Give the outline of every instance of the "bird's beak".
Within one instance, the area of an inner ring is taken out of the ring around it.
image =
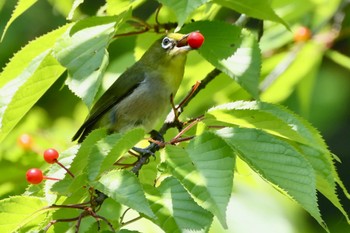
[[[174,54],[185,53],[193,49],[188,45],[187,39],[189,34],[171,33],[167,35],[172,38],[176,41],[176,44],[174,48],[173,49],[172,53]]]

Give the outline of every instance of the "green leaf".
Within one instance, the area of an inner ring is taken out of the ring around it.
[[[112,37],[114,30],[115,22],[110,20],[109,16],[107,23],[93,26],[82,29],[74,33],[74,34],[69,30],[58,40],[54,47],[54,55],[63,66],[67,68],[69,75],[67,82],[68,87],[78,96],[83,99],[87,106],[91,106],[100,85],[103,75],[108,63],[108,56],[107,47]]]
[[[155,217],[145,196],[141,185],[136,175],[128,171],[124,170],[112,170],[101,177],[98,182],[94,183],[94,187],[108,196],[114,200],[135,210],[146,215],[151,218]]]
[[[208,211],[197,205],[195,201],[191,197],[179,182],[175,178],[169,177],[162,181],[159,187],[155,188],[151,186],[147,186],[146,198],[151,202],[151,207],[157,218],[152,221],[158,225],[166,232],[187,232],[187,230],[193,231],[208,230],[213,217]]]
[[[80,5],[85,1],[83,0],[74,0],[73,4],[69,13],[67,17],[68,20],[72,20],[74,15],[75,10],[80,6],[78,5]]]
[[[292,141],[307,143],[307,141],[302,134],[300,135],[295,129],[286,119],[280,119],[278,116],[278,112],[282,112],[282,109],[273,113],[269,112],[265,108],[270,105],[261,102],[251,101],[236,101],[236,102],[220,105],[216,107],[212,108],[206,113],[204,122],[208,125],[221,126],[237,126],[249,128],[256,128],[261,129],[271,134],[288,139]]]
[[[159,172],[158,168],[160,161],[160,156],[157,156],[156,154],[155,158],[151,159],[150,160],[147,164],[147,166],[143,166],[139,171],[138,177],[141,183],[144,184],[154,185],[155,179],[156,181],[159,174]]]
[[[18,0],[17,4],[13,12],[12,13],[10,20],[7,23],[1,36],[0,42],[2,41],[8,29],[13,22],[21,15],[33,5],[38,1],[36,0]]]
[[[78,32],[85,29],[99,26],[114,23],[115,28],[117,28],[126,21],[132,17],[132,13],[131,9],[123,12],[120,15],[116,16],[107,16],[103,17],[95,16],[89,17],[85,19],[79,21],[74,24],[71,29],[69,33],[70,36],[72,36]]]
[[[335,205],[344,215],[350,223],[349,217],[343,207],[342,207],[336,194],[336,187],[335,182],[339,184],[345,195],[349,198],[349,194],[339,177],[334,164],[334,159],[325,142],[319,132],[309,123],[307,121],[281,106],[265,103],[260,103],[260,108],[264,111],[274,115],[289,124],[298,134],[304,138],[304,143],[298,142],[296,146],[310,163],[315,171],[317,180],[317,189]]]
[[[243,128],[227,128],[217,131],[217,134],[227,141],[227,142],[249,166],[269,182],[273,184],[275,188],[296,201],[307,211],[327,230],[327,228],[322,219],[318,208],[316,192],[316,179],[313,168],[307,160],[292,146],[286,142],[275,137],[260,130]]]
[[[171,172],[185,187],[192,195],[199,205],[213,213],[219,220],[223,227],[227,227],[226,220],[226,209],[232,190],[234,163],[235,161],[232,150],[225,141],[213,133],[207,132],[197,137],[191,142],[186,150],[179,147],[166,147],[166,161],[171,170]]]
[[[100,129],[93,130],[84,140],[80,145],[81,145],[76,156],[73,161],[71,165],[70,169],[73,174],[77,175],[81,174],[83,170],[85,170],[88,164],[88,154],[89,156],[91,150],[97,142],[97,141],[102,139],[102,138],[106,137],[108,131],[104,128],[98,128]]]
[[[109,135],[95,143],[91,149],[91,150],[87,158],[86,158],[88,162],[87,165],[87,171],[88,177],[90,181],[94,181],[97,178],[101,171],[101,166],[103,162],[110,153],[111,155],[111,151],[114,146],[122,137],[122,135],[118,133],[110,135]],[[117,157],[115,161],[123,154],[116,154]]]
[[[0,76],[0,141],[2,141],[18,122],[36,102],[57,79],[61,75],[64,70],[50,55],[50,49],[58,37],[67,30],[68,24],[66,26],[51,32],[31,42],[14,55],[11,60],[4,69]]]
[[[63,196],[73,196],[71,195],[82,187],[86,186],[86,185],[88,182],[87,174],[86,173],[82,173],[82,174],[77,175],[76,174],[74,178],[66,176],[65,178],[55,183],[51,186],[50,191],[53,192],[58,195]],[[48,189],[47,192],[49,191]]]
[[[47,204],[42,198],[25,196],[12,196],[14,197],[7,198],[0,201],[0,232],[15,232],[20,229],[24,230],[23,232],[30,229],[37,228],[40,223],[45,219],[46,215],[39,215],[42,213],[36,212],[47,205]]]
[[[226,7],[234,10],[240,13],[242,13],[252,17],[264,20],[269,20],[277,22],[282,24],[288,29],[290,28],[289,27],[284,20],[279,17],[274,11],[271,7],[269,1],[253,0],[247,0],[243,1],[239,0],[214,0],[213,2]]]
[[[325,55],[336,63],[350,70],[350,57],[347,56],[339,52],[334,50],[328,49],[325,54]]]
[[[88,161],[87,171],[89,180],[92,181],[96,179],[99,175],[112,167],[114,163],[130,149],[143,139],[145,133],[142,128],[135,128],[123,134],[116,133],[108,136],[100,140],[93,146],[87,159]]]
[[[333,157],[322,137],[316,129],[308,122],[282,106],[261,102],[251,101],[253,102],[243,101],[237,101],[237,102],[221,105],[212,109],[207,113],[204,121],[207,125],[226,126],[236,126],[261,129],[271,134],[288,139],[312,166],[316,175],[316,188],[336,206],[344,215],[348,219],[348,215],[340,203],[339,199],[336,194],[336,181],[348,196],[348,192],[342,183],[337,173]]]
[[[258,88],[260,75],[261,65],[261,54],[257,40],[255,35],[246,31],[242,31],[243,40],[234,54],[226,59],[220,61],[220,66],[216,68],[218,68],[228,75],[233,78],[246,90],[256,99],[259,99],[259,92]]]
[[[0,91],[1,102],[0,103],[0,141],[4,139],[6,136],[20,120],[40,98],[65,70],[50,54],[49,56],[49,50],[36,57],[17,79],[11,81],[2,87]]]
[[[67,174],[63,180],[57,182],[52,186],[51,191],[57,192],[61,195],[71,195],[76,189],[76,187],[80,187],[87,184],[88,180],[87,175],[88,175],[86,171],[88,164],[88,156],[91,150],[98,140],[104,138],[107,134],[106,129],[102,128],[92,131],[84,140],[80,145],[76,154],[71,164],[69,170],[76,176],[72,181],[72,177]]]
[[[333,162],[329,160],[332,156],[330,152],[321,151],[318,149],[307,145],[299,144],[298,143],[297,147],[302,153],[312,166],[315,172],[316,176],[316,184],[317,190],[325,196],[333,205],[339,209],[346,219],[349,224],[350,222],[349,216],[341,204],[338,195],[337,197],[337,192],[336,181],[342,189],[345,194],[349,199],[349,195],[345,187],[339,177],[336,171],[336,168]]]
[[[48,172],[46,172],[46,176],[50,177],[54,177],[58,179],[62,179],[66,176],[69,176],[69,182],[68,184],[73,186],[76,188],[75,189],[71,191],[75,191],[77,187],[81,187],[87,183],[81,183],[83,182],[78,183],[76,179],[67,174],[66,170],[64,169],[60,166],[50,166],[50,168]],[[59,161],[62,165],[68,169],[70,169],[70,165],[76,154],[79,147],[79,145],[75,145],[65,150],[66,151],[59,152]],[[62,180],[57,181],[51,180],[47,180],[46,179],[44,188],[46,201],[50,204],[54,204],[57,198],[57,193],[53,193],[52,190],[53,185],[55,185],[59,182],[62,182]]]
[[[168,7],[174,11],[177,18],[178,27],[181,28],[191,13],[197,9],[199,7],[204,4],[208,2],[208,0],[184,0],[180,1],[176,0],[159,0],[157,1],[164,5]]]
[[[259,91],[258,87],[260,75],[261,63],[261,56],[259,47],[255,36],[251,33],[245,30],[241,31],[240,27],[230,24],[217,21],[199,21],[185,26],[183,30],[185,32],[189,32],[199,30],[204,35],[205,39],[204,43],[200,49],[198,50],[201,55],[214,66],[232,78],[244,88],[249,93],[255,98],[259,99]]]
[[[139,231],[133,230],[134,231],[126,229],[120,229],[122,230],[118,231],[118,233],[141,233]]]
[[[131,0],[133,1],[127,0],[106,0],[106,11],[108,15],[118,15],[128,10],[128,9],[135,8],[141,4],[144,3],[144,0]]]
[[[6,0],[1,0],[0,3],[0,12],[2,10],[4,5],[6,2]]]
[[[6,84],[13,80],[14,83],[18,83],[22,82],[24,75],[29,75],[24,73],[28,73],[27,69],[29,65],[33,64],[33,60],[38,58],[37,57],[41,54],[45,52],[49,49],[52,48],[57,39],[70,27],[70,23],[60,28],[50,32],[42,36],[37,38],[29,43],[13,56],[10,61],[3,70],[0,76],[0,89]]]
[[[284,107],[274,104],[257,101],[237,101],[230,103],[220,105],[209,110],[206,115],[207,119],[207,124],[218,124],[224,126],[231,126],[235,125],[245,127],[252,127],[261,129],[271,134],[288,139],[289,140],[305,144],[313,147],[318,148],[322,151],[328,151],[327,146],[318,131],[308,122]]]

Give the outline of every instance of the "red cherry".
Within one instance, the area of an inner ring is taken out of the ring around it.
[[[304,27],[300,27],[295,31],[294,36],[294,41],[297,42],[303,42],[307,41],[311,38],[312,34],[311,30],[309,28],[302,26]]]
[[[26,178],[29,183],[33,184],[37,184],[41,183],[44,178],[43,174],[41,170],[36,168],[31,168],[33,169],[29,169],[26,174]]]
[[[52,148],[50,148],[44,151],[44,159],[47,163],[52,164],[56,162],[57,162],[57,160],[59,156],[59,155],[58,151]]]
[[[190,47],[194,49],[200,48],[204,41],[204,36],[199,32],[194,32],[190,33],[187,39],[187,41]]]
[[[74,178],[74,175],[70,172],[68,168],[67,168],[57,160],[59,156],[59,155],[58,151],[52,148],[48,148],[50,149],[45,150],[43,156],[45,161],[50,164],[56,163],[68,172],[70,176]]]
[[[23,134],[19,136],[17,140],[19,146],[25,150],[31,150],[33,145],[33,141],[32,137],[28,134]]]

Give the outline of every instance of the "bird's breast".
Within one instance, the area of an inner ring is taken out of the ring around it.
[[[143,126],[147,132],[152,130],[159,121],[162,120],[165,115],[170,108],[170,97],[172,90],[158,77],[150,76],[146,75],[146,77],[134,91],[112,108],[109,115],[110,129],[112,131],[124,131],[137,126]]]

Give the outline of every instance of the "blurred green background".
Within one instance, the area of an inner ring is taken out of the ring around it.
[[[24,176],[26,171],[29,167],[45,166],[38,153],[48,147],[55,147],[62,151],[72,144],[70,138],[83,120],[87,111],[79,99],[72,94],[64,84],[63,76],[55,84],[41,99],[16,128],[0,146],[0,198],[5,198],[11,195],[21,195],[27,186]],[[338,172],[346,187],[350,190],[350,73],[349,69],[339,65],[327,56],[323,56],[310,88],[308,99],[301,99],[302,89],[298,87],[306,84],[307,80],[299,82],[288,97],[280,102],[307,119],[322,133],[331,151],[341,159],[342,163],[337,164]],[[228,209],[230,231],[239,232],[258,232],[253,230],[258,228],[260,232],[277,232],[281,233],[298,232],[310,233],[323,231],[321,227],[297,205],[288,200],[262,181],[241,163],[238,168],[233,196]],[[14,53],[33,39],[45,33],[66,23],[65,15],[69,12],[72,1],[66,1],[66,7],[61,4],[55,8],[55,1],[47,1],[41,0],[15,21],[0,44],[0,67],[4,67]],[[319,200],[321,212],[331,231],[337,233],[350,232],[350,227],[340,212],[319,194]],[[346,56],[350,56],[350,8],[348,5],[345,9],[345,18],[342,25],[342,35],[332,45],[332,49],[340,52]],[[119,57],[123,56],[132,57],[126,48],[134,46],[135,40],[127,38],[112,44],[109,51],[112,56]],[[8,1],[0,0],[0,31],[2,31],[17,1],[12,0]],[[25,151],[17,144],[18,137],[24,133],[32,134],[37,152]],[[83,4],[76,15],[94,14],[103,1],[89,0]],[[311,25],[310,11],[304,11],[302,17],[299,16],[297,24]],[[350,213],[350,202],[339,192],[343,204],[346,210]],[[279,48],[283,51],[289,51],[292,42]],[[294,33],[286,31],[282,34],[291,39]],[[311,56],[303,62],[309,63],[314,57]],[[213,229],[220,229],[219,225],[215,223]],[[129,65],[122,63],[122,68]],[[133,62],[131,57],[128,62]],[[267,63],[269,58],[266,56]]]

